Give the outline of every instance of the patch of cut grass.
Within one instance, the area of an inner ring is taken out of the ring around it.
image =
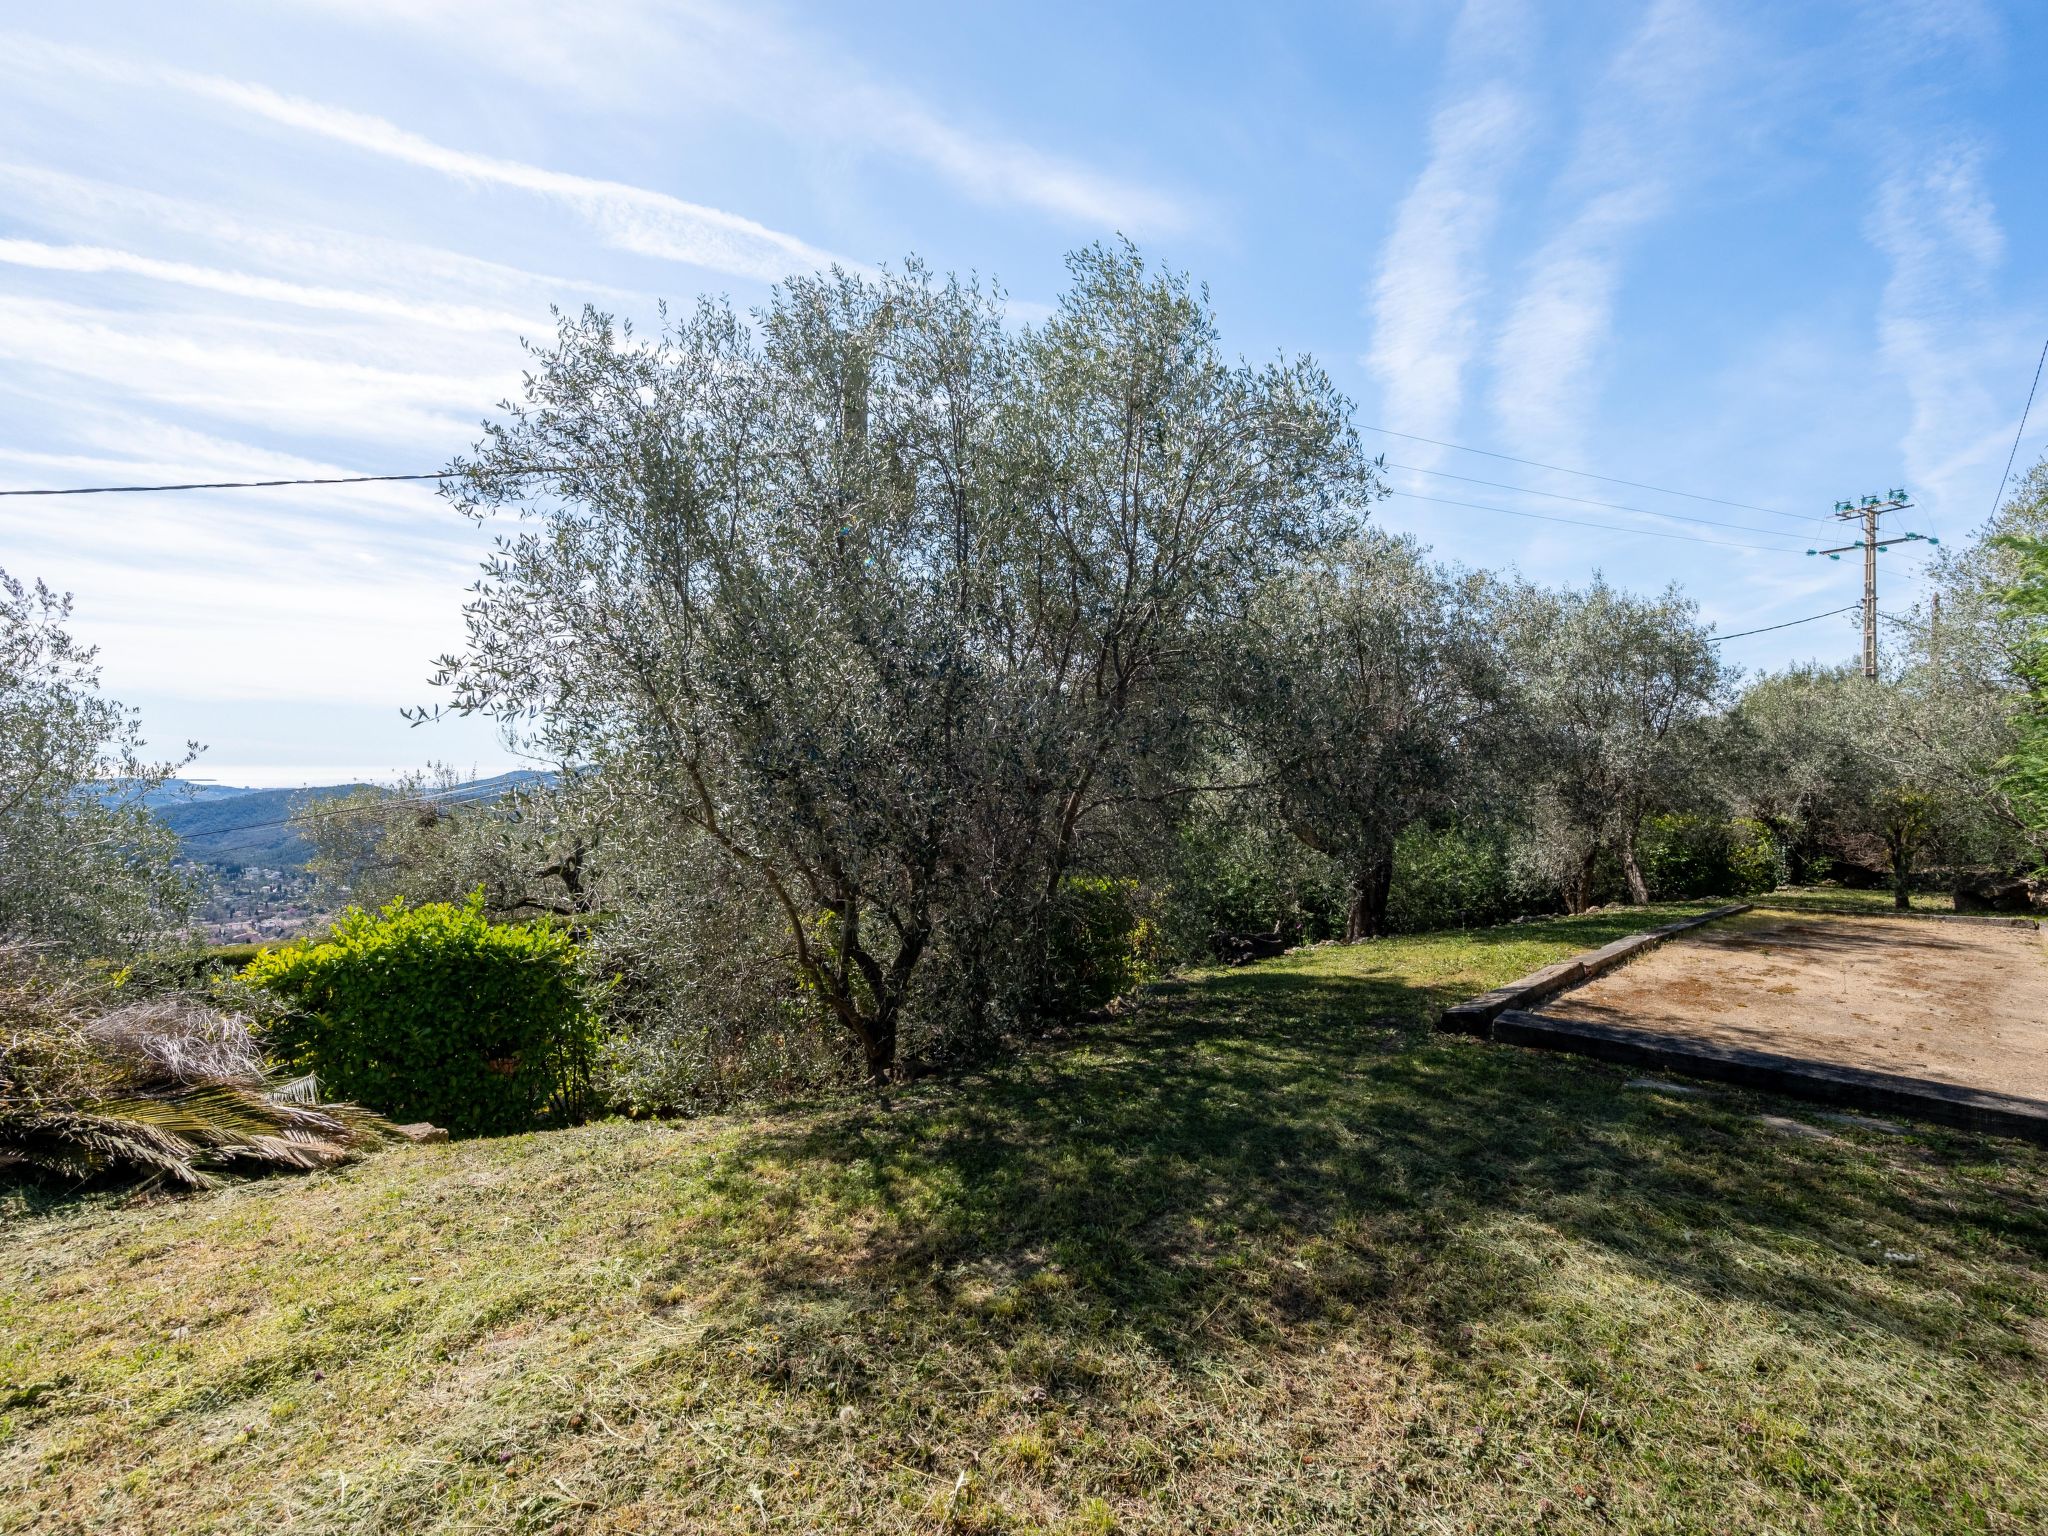
[[[1857,889],[1835,886],[1787,887],[1751,899],[1760,908],[1825,911],[1845,913],[1882,915],[1896,912],[1895,899],[1891,889]],[[1946,892],[1914,891],[1909,893],[1910,912],[1949,913],[1954,911],[1953,896]]]
[[[1839,1128],[1824,1142],[1768,1133],[1744,1095],[1642,1093],[1606,1066],[1429,1034],[1420,1026],[1441,1004],[1671,915],[1668,909],[1320,949],[1159,986],[1129,1015],[959,1079],[770,1113],[675,1124],[606,1123],[544,1134],[394,1150],[332,1175],[251,1183],[193,1199],[122,1205],[12,1196],[0,1236],[0,1532],[563,1532],[2036,1531],[2048,1525],[2048,1156],[2017,1143]]]

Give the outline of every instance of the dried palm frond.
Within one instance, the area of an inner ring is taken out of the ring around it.
[[[261,1084],[266,1075],[261,1051],[246,1020],[190,996],[174,994],[122,1003],[83,1026],[86,1037],[109,1055],[125,1062],[136,1077],[184,1085],[229,1082]]]
[[[176,995],[122,1001],[70,974],[48,972],[20,948],[0,947],[0,1169],[12,1165],[71,1179],[121,1171],[199,1189],[215,1182],[214,1172],[231,1166],[315,1169],[334,1165],[396,1136],[386,1121],[351,1104],[321,1104],[314,1079],[272,1077],[246,1021],[196,998]]]

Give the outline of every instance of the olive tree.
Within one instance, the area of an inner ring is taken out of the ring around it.
[[[1963,797],[1986,833],[2003,832],[2007,862],[2048,860],[2048,768],[2044,768],[2042,696],[2048,687],[2043,635],[2048,586],[2048,458],[2038,462],[1970,542],[1943,549],[1930,575],[1941,600],[1938,619],[1930,602],[1922,601],[1894,627],[1898,679],[1927,701],[1913,718],[1924,753],[1949,766],[1944,791]],[[1999,856],[1980,839],[1975,853]]]
[[[2002,784],[2039,846],[2048,842],[2048,538],[2013,535],[2010,546],[2019,568],[2003,596],[2003,616],[2019,630],[2015,668],[2023,689],[2023,700],[2014,719],[2012,749],[2004,765]]]
[[[310,845],[306,865],[327,897],[374,909],[398,899],[411,903],[464,900],[481,890],[486,911],[497,918],[559,917],[577,921],[592,912],[597,902],[596,850],[607,815],[599,787],[571,774],[521,783],[482,798],[446,765],[431,764],[386,786],[361,785],[341,794],[304,799],[293,808],[292,828]]]
[[[102,694],[96,648],[80,644],[67,628],[72,600],[38,583],[31,587],[0,570],[0,939],[40,943],[84,953],[115,954],[131,950],[175,922],[189,905],[189,889],[175,867],[176,839],[144,803],[197,749],[192,744],[177,762],[147,760],[138,716]]]
[[[1746,686],[1727,717],[1717,768],[1727,810],[1763,824],[1799,871],[1841,851],[1855,830],[1871,791],[1872,753],[1878,750],[1879,689],[1862,678],[1859,667],[1808,665],[1762,676]]]
[[[1072,286],[1046,324],[1013,334],[995,293],[917,266],[875,278],[834,273],[789,281],[749,323],[717,302],[645,339],[593,311],[563,321],[524,389],[459,469],[458,501],[469,513],[516,512],[466,613],[470,643],[443,671],[459,709],[495,713],[549,752],[631,785],[639,806],[714,844],[780,912],[797,974],[853,1038],[871,1075],[892,1070],[901,1022],[936,954],[974,1007],[989,996],[1006,953],[1036,953],[1045,914],[1097,828],[1121,806],[1163,794],[1191,755],[1200,635],[1249,583],[1340,527],[1371,482],[1340,395],[1306,360],[1254,368],[1223,359],[1204,297],[1121,246],[1071,257]]]
[[[1909,656],[1903,666],[1895,655],[1879,678],[1865,678],[1858,667],[1799,668],[1755,681],[1729,716],[1726,789],[1729,808],[1760,820],[1806,863],[1822,852],[1889,868],[1896,905],[1906,907],[1915,874],[1935,859],[2007,861],[2025,828],[1999,772],[2012,736],[2004,692],[1952,665],[1938,687],[1925,658]]]
[[[1636,849],[1644,819],[1691,795],[1707,763],[1704,726],[1723,706],[1725,689],[1717,654],[1692,602],[1672,588],[1654,600],[1634,597],[1597,579],[1583,591],[1520,588],[1503,610],[1517,654],[1517,751],[1530,791],[1530,813],[1539,863],[1560,885],[1573,911],[1591,902],[1596,859],[1604,849],[1617,857],[1633,903],[1650,899]]]
[[[1227,714],[1281,822],[1305,845],[1333,859],[1347,876],[1347,941],[1385,932],[1397,841],[1407,826],[1453,813],[1477,791],[1504,695],[1505,662],[1491,619],[1486,579],[1430,565],[1412,539],[1369,535],[1341,542],[1324,557],[1267,585],[1254,600],[1243,625]]]

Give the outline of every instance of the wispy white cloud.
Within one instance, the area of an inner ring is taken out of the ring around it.
[[[1977,64],[1994,57],[2002,41],[2003,23],[1994,9],[1982,0],[1854,0],[1859,23],[1849,30],[1864,67],[1897,76],[1924,70],[1938,55],[1953,54]]]
[[[436,246],[335,227],[270,221],[216,203],[0,160],[0,189],[12,219],[27,228],[96,246],[112,243],[158,255],[171,248],[195,248],[241,269],[253,266],[298,285],[329,286],[434,311],[461,306],[519,315],[527,325],[546,318],[547,305],[588,302],[631,307],[647,304],[645,296],[575,277],[536,272]]]
[[[516,386],[518,357],[507,341],[501,367],[461,374],[426,365],[436,352],[393,352],[405,338],[375,333],[348,347],[332,333],[237,321],[218,314],[140,316],[56,301],[0,295],[0,352],[21,384],[37,373],[61,373],[90,381],[106,398],[151,401],[242,423],[317,434],[344,431],[360,442],[405,446],[437,458],[474,433],[473,421]],[[387,362],[363,360],[378,347],[386,348]]]
[[[1911,414],[1901,443],[1905,472],[1923,506],[1975,520],[1986,508],[1969,505],[1997,475],[1991,463],[2002,454],[2010,433],[2005,412],[1985,383],[1997,364],[2007,363],[2016,378],[2019,354],[1992,292],[1991,278],[2005,255],[2005,236],[1982,176],[1982,150],[1950,140],[1908,151],[1880,184],[1865,233],[1892,265],[1876,314],[1880,357],[1907,395]]]
[[[1494,409],[1509,440],[1525,449],[1573,452],[1590,404],[1596,368],[1609,335],[1621,272],[1631,235],[1667,209],[1682,164],[1685,129],[1728,48],[1722,27],[1692,0],[1654,0],[1639,27],[1617,53],[1590,104],[1573,160],[1559,181],[1559,192],[1577,203],[1576,209],[1529,260],[1520,295],[1501,330],[1495,353]]]
[[[1626,239],[1635,228],[1653,218],[1664,205],[1663,187],[1650,181],[1600,194],[1586,203],[1530,260],[1521,293],[1501,331],[1495,355],[1494,408],[1509,441],[1527,450],[1540,447],[1552,452],[1574,448],[1589,404],[1595,364],[1608,338]]]
[[[52,245],[37,241],[0,238],[0,263],[53,272],[134,276],[252,301],[267,302],[464,330],[516,332],[530,325],[532,317],[470,305],[422,303],[346,289],[298,283],[248,273],[156,258],[133,252],[86,245]]]
[[[762,121],[797,140],[922,166],[978,202],[1038,210],[1096,233],[1167,234],[1188,228],[1198,217],[1186,200],[1007,136],[963,125],[903,85],[877,78],[836,44],[762,5],[735,6],[714,0],[638,0],[582,10],[566,25],[557,0],[302,0],[309,5],[373,27],[401,26],[434,39],[466,61],[482,57],[532,84],[617,110],[622,99],[669,104],[679,92]]]
[[[1381,414],[1393,429],[1440,437],[1452,432],[1462,403],[1464,375],[1476,345],[1478,305],[1485,294],[1484,250],[1498,223],[1502,183],[1522,152],[1532,114],[1527,97],[1512,81],[1527,50],[1530,20],[1522,0],[1467,0],[1454,23],[1449,50],[1449,98],[1433,117],[1427,162],[1398,208],[1372,291],[1373,347],[1363,362],[1382,388]]]
[[[20,34],[0,34],[1,49],[17,64],[178,91],[238,113],[466,183],[503,187],[545,197],[580,214],[604,241],[616,248],[763,282],[831,265],[837,258],[807,242],[743,216],[628,183],[564,172],[444,145],[379,117],[283,93],[264,85],[123,58],[100,51],[50,43]]]
[[[1371,303],[1375,342],[1365,364],[1381,384],[1388,426],[1428,436],[1448,435],[1463,403],[1463,375],[1477,343],[1476,305],[1485,291],[1481,254],[1497,223],[1501,183],[1519,148],[1528,112],[1520,93],[1492,82],[1440,109],[1432,127],[1430,159],[1400,207],[1383,252]]]

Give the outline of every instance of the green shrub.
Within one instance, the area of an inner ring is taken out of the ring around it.
[[[1767,829],[1754,820],[1725,821],[1700,815],[1669,815],[1651,818],[1645,825],[1640,845],[1640,863],[1654,899],[1751,895],[1769,891],[1784,882],[1784,855]]]
[[[1159,948],[1168,964],[1200,963],[1212,958],[1212,941],[1218,934],[1280,933],[1291,942],[1313,941],[1343,932],[1345,884],[1329,859],[1302,846],[1290,833],[1266,820],[1234,807],[1197,813],[1181,830],[1171,852],[1157,910]]]
[[[583,1109],[597,1040],[594,1010],[575,944],[563,929],[547,921],[495,925],[485,918],[481,891],[463,905],[393,903],[374,914],[351,908],[325,942],[305,941],[259,955],[242,975],[245,981],[279,998],[286,1007],[267,1032],[270,1049],[299,1069],[315,1073],[325,1088],[401,1120],[429,1120],[457,1134],[491,1133],[527,1128],[544,1116],[567,1118]]]
[[[1412,826],[1397,840],[1388,914],[1390,930],[1400,934],[1495,924],[1546,904],[1548,892],[1532,889],[1517,873],[1505,837],[1496,832]]]
[[[1767,893],[1789,882],[1789,862],[1785,851],[1766,826],[1754,819],[1742,818],[1731,823],[1730,869],[1734,879],[1732,894],[1753,895]]]
[[[1047,994],[1051,1012],[1064,1016],[1099,1007],[1145,980],[1150,973],[1150,926],[1138,912],[1136,881],[1081,874],[1062,881],[1047,941]]]

